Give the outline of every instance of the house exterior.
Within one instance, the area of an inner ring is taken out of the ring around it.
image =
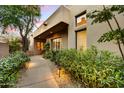
[[[86,13],[90,12],[97,9],[102,9],[103,7],[104,6],[82,5],[69,5],[65,6],[61,6],[45,21],[30,37],[30,50],[33,51],[38,52],[42,52],[44,44],[49,41],[51,49],[57,50],[62,49],[66,49],[75,48],[78,50],[84,50],[88,48],[92,45],[94,45],[98,48],[104,50],[108,50],[120,55],[120,53],[118,47],[114,41],[112,42],[98,43],[97,41],[103,33],[104,33],[110,30],[110,29],[107,23],[102,23],[91,25],[92,19],[87,19],[86,17]],[[123,25],[124,23],[124,16],[122,15],[117,15],[117,18],[121,26],[124,27]],[[117,27],[113,20],[111,20],[112,25],[115,29]],[[124,47],[123,50],[124,52]]]
[[[3,56],[4,57],[9,55],[9,45],[7,43],[6,39],[2,37],[0,37],[0,60]]]

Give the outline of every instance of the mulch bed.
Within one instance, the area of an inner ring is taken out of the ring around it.
[[[57,65],[53,64],[55,63],[48,60],[48,63],[51,70],[55,79],[58,84],[59,87],[62,88],[80,88],[81,85],[75,81],[73,80],[72,79],[70,75],[68,75],[70,74],[66,72],[64,68],[61,68],[60,72],[59,69],[58,70]]]

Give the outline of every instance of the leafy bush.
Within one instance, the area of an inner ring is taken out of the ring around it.
[[[53,61],[65,68],[65,70],[69,72],[72,76],[76,80],[82,84],[82,87],[95,87],[99,88],[108,87],[124,87],[124,70],[123,65],[124,67],[124,62],[121,57],[116,56],[112,53],[108,51],[103,51],[99,50],[95,47],[90,47],[92,48],[85,50],[87,51],[78,51],[74,49],[64,50],[55,52],[57,53],[55,54],[51,54],[55,56],[50,56],[53,57],[49,59],[55,59],[51,61]],[[54,52],[49,52],[52,53]]]
[[[24,64],[24,63],[29,61],[31,59],[22,52],[18,52],[20,51],[16,52],[12,54],[7,57],[4,58],[0,60],[0,87],[15,87],[16,82],[17,80],[18,72],[20,69]]]
[[[16,51],[19,51],[21,48],[21,44],[20,46],[21,43],[19,38],[11,38],[13,39],[9,40],[9,52],[12,53]]]

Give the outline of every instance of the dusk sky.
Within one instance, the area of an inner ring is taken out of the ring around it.
[[[38,28],[48,17],[54,13],[59,6],[60,5],[42,5],[41,8],[41,17],[40,22],[37,23]]]
[[[48,17],[53,14],[56,10],[56,8],[57,10],[60,5],[41,5],[41,16],[40,20],[36,22],[36,24],[37,28],[35,26],[33,29],[33,31],[37,31],[35,30],[46,20],[47,20]],[[14,34],[17,35],[18,31],[15,30],[17,29],[15,29],[8,28],[6,29],[9,34],[9,31],[12,36]]]

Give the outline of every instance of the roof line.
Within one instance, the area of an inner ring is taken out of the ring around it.
[[[49,19],[58,11],[60,11],[58,10],[62,7],[64,7],[64,5],[60,5],[55,11],[55,12],[51,15],[39,26],[34,32],[38,30],[45,22]]]

